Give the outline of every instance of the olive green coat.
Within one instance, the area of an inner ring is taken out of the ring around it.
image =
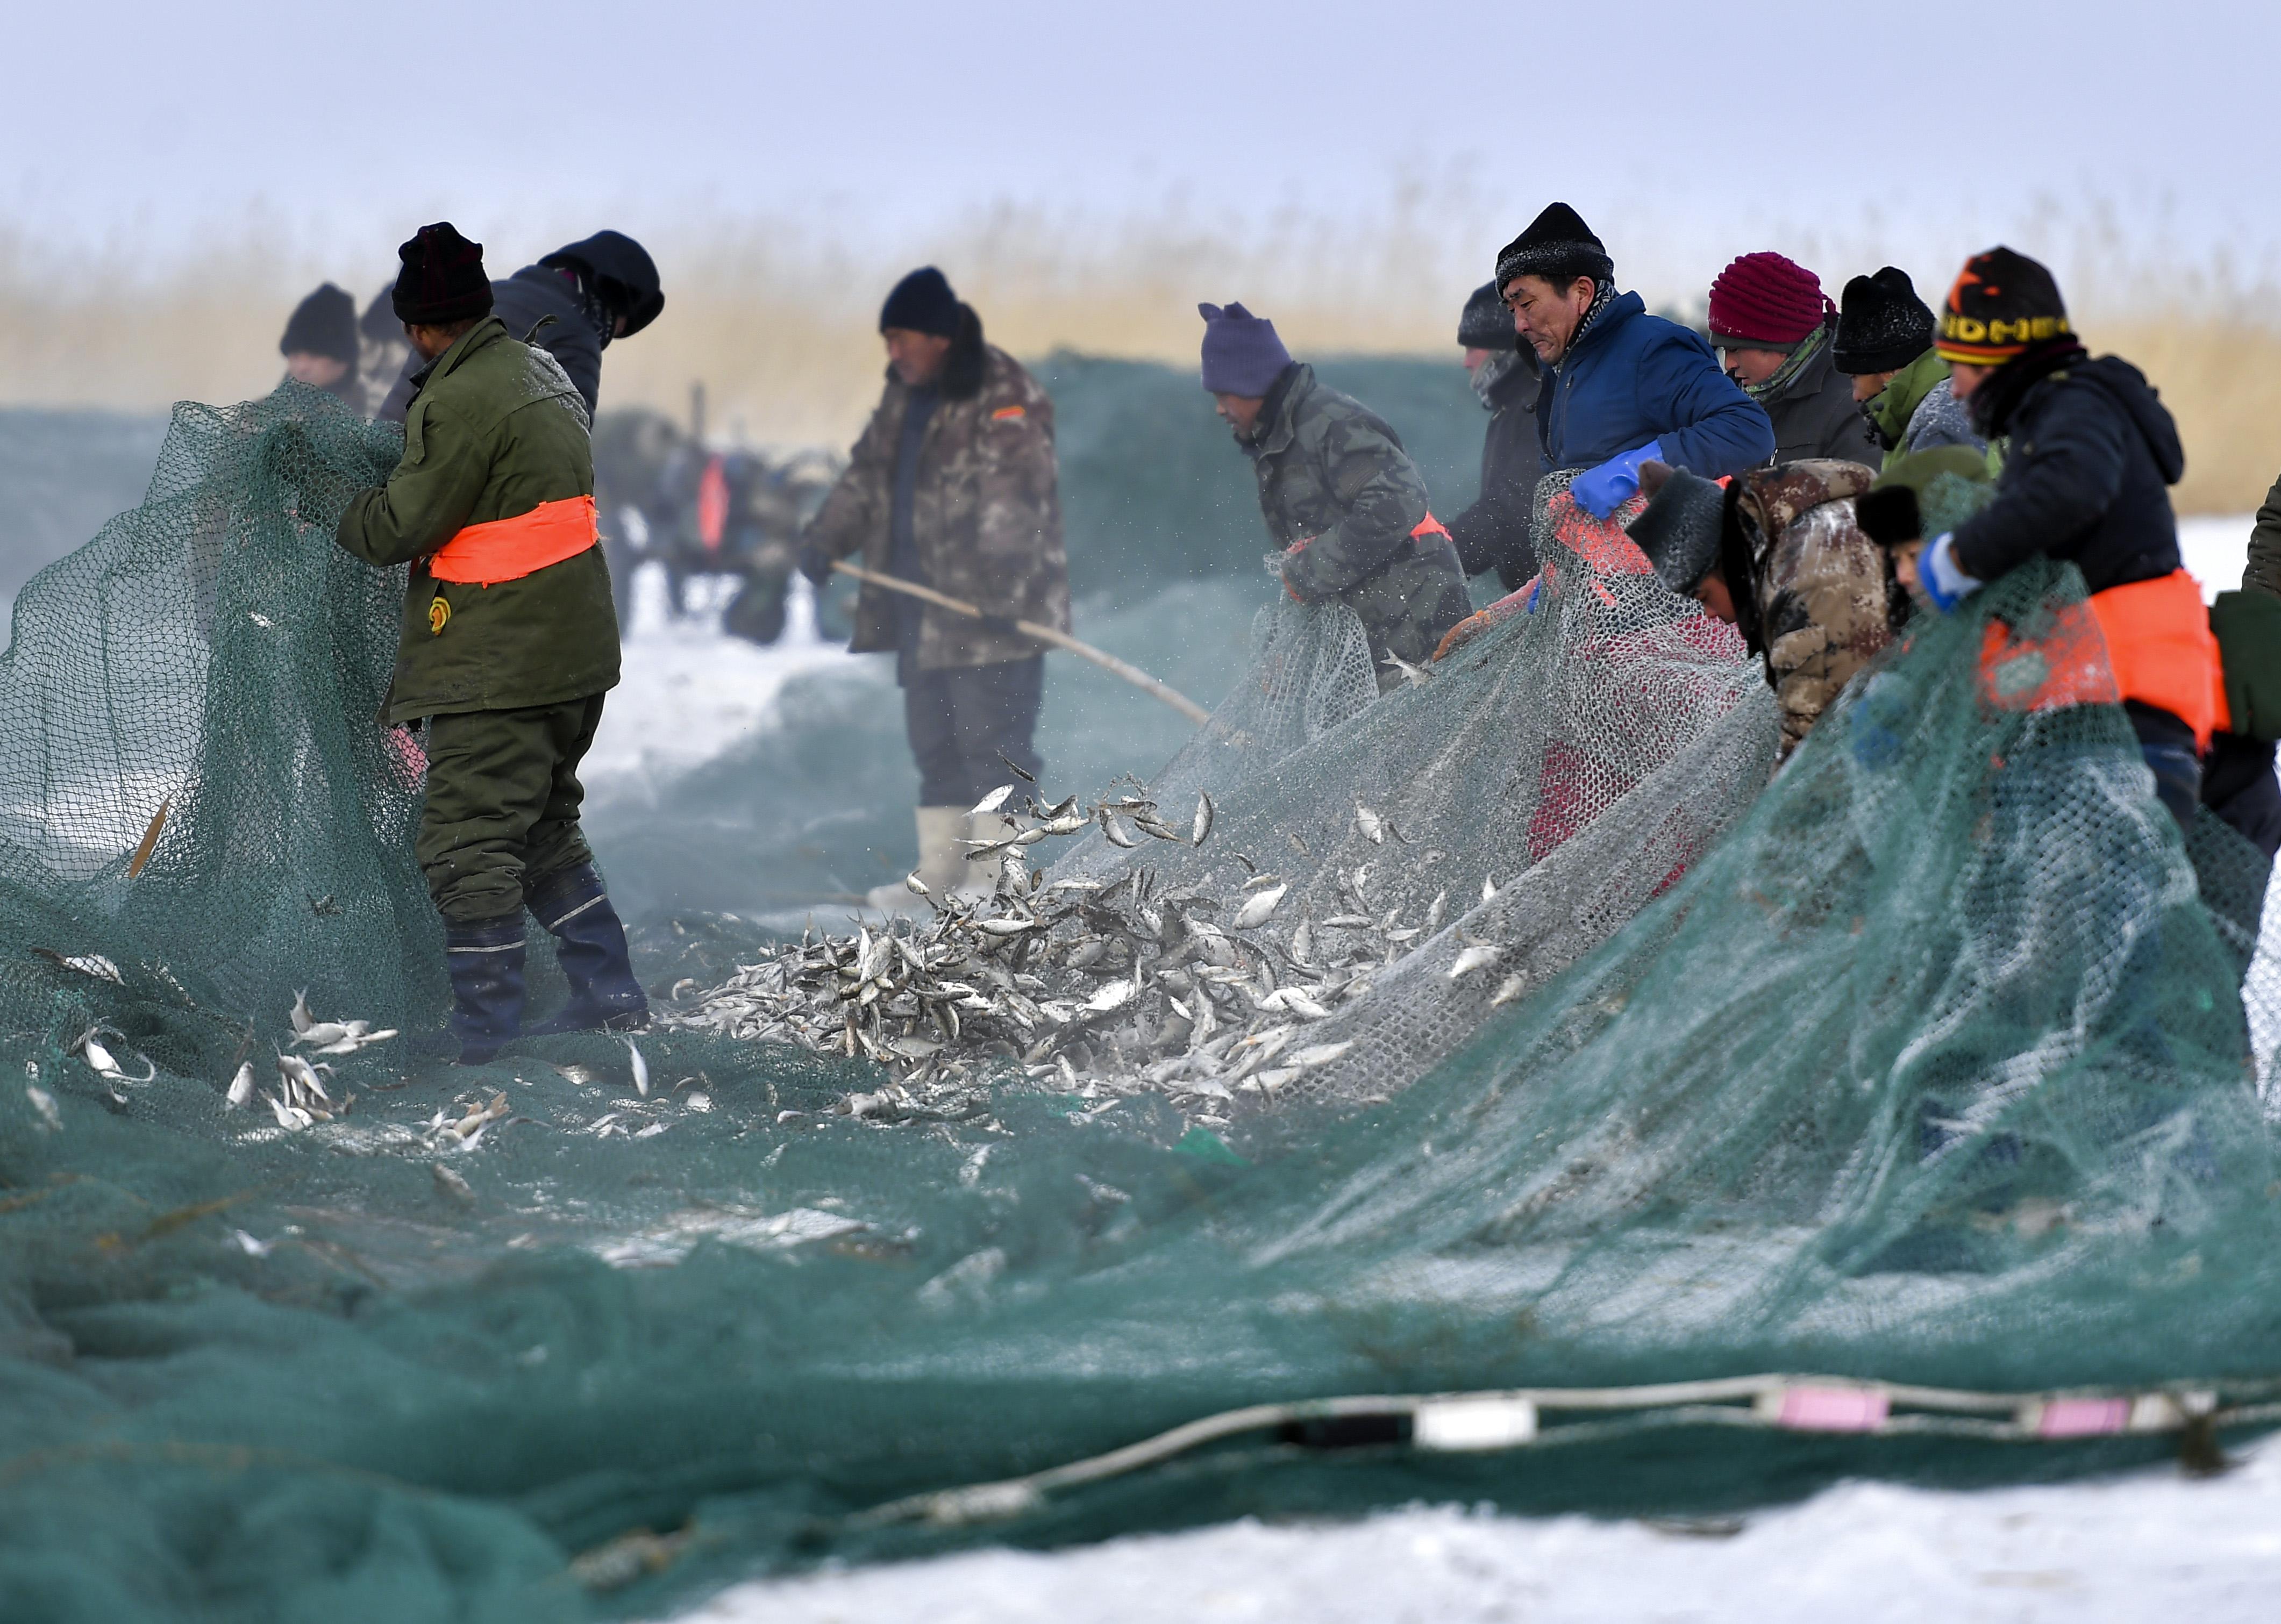
[[[599,546],[514,581],[484,585],[437,581],[425,562],[465,526],[521,516],[545,502],[592,495],[593,479],[587,414],[574,386],[548,352],[514,341],[496,318],[486,318],[453,343],[421,378],[406,420],[406,451],[385,487],[362,492],[350,502],[336,534],[339,546],[375,566],[411,564],[386,719],[392,723],[431,716],[554,704],[606,691],[620,678],[620,647],[607,567]]]

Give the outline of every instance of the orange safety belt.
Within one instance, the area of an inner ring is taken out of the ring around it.
[[[2207,750],[2213,732],[2231,727],[2220,654],[2198,582],[2183,568],[2162,577],[2108,589],[2055,614],[2053,626],[2031,638],[1995,620],[1985,629],[1980,661],[1980,688],[1983,698],[1998,710],[2034,711],[2135,700],[2176,715],[2193,731],[2199,750]]]
[[[580,554],[599,543],[598,512],[592,494],[544,503],[520,516],[468,526],[457,532],[428,562],[429,573],[437,581],[487,585],[517,580]]]
[[[1411,540],[1420,541],[1430,535],[1437,535],[1446,540],[1451,539],[1447,529],[1432,513],[1429,509],[1423,520],[1410,533]]]

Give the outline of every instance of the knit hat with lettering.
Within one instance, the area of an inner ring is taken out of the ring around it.
[[[1791,350],[1810,337],[1836,312],[1813,273],[1777,253],[1763,251],[1742,256],[1729,264],[1712,284],[1709,298],[1708,327],[1713,346]]]
[[[1968,259],[1950,291],[1935,348],[1942,359],[1983,366],[1998,366],[2036,344],[2074,335],[2055,280],[2042,264],[2000,245]]]
[[[492,288],[483,266],[482,244],[466,240],[451,223],[429,224],[398,248],[402,268],[391,293],[392,308],[400,322],[440,327],[484,315],[493,308]]]

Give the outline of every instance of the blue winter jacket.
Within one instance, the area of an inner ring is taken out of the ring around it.
[[[1624,293],[1612,299],[1600,317],[1557,366],[1544,369],[1536,419],[1550,469],[1587,469],[1652,441],[1660,441],[1664,461],[1710,479],[1765,466],[1775,454],[1776,440],[1767,414],[1722,372],[1707,342],[1689,329],[1647,312],[1637,293]]]

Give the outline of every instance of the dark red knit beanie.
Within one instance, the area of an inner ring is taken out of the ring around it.
[[[1776,253],[1763,250],[1737,258],[1720,273],[1710,289],[1708,324],[1713,345],[1789,350],[1802,343],[1836,312],[1814,273]]]

